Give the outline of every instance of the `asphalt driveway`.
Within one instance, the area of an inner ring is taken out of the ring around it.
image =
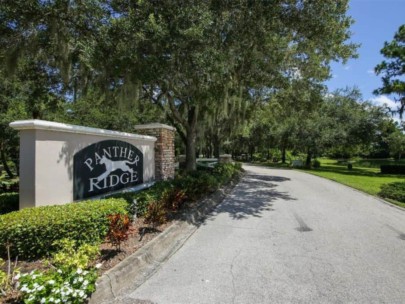
[[[314,176],[295,171],[271,169],[246,165],[247,175],[207,220],[173,256],[161,267],[157,273],[137,289],[129,292],[121,302],[133,303],[143,300],[160,304],[177,303],[338,303],[405,303],[405,212],[345,186]]]

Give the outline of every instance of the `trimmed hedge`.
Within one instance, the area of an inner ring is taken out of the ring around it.
[[[405,203],[405,182],[395,182],[393,183],[385,184],[381,187],[381,191],[377,194],[383,198],[387,198],[395,200],[401,202]]]
[[[382,174],[405,174],[405,165],[381,165],[380,169]]]
[[[19,211],[13,212],[0,216],[0,255],[5,256],[6,252],[6,245],[11,244],[10,248],[12,256],[17,256],[21,259],[31,259],[43,257],[48,255],[56,249],[53,243],[57,240],[68,238],[76,241],[78,246],[84,243],[94,244],[103,240],[108,232],[109,222],[107,216],[111,214],[128,214],[128,203],[123,199],[118,199],[110,198],[110,199],[87,201],[63,205],[39,207],[23,209]]]
[[[17,211],[19,208],[19,194],[17,193],[3,193],[1,194],[0,195],[0,215],[8,213],[13,211]]]

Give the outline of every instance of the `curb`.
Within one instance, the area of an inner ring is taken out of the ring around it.
[[[132,291],[140,286],[156,272],[164,262],[168,260],[174,253],[182,247],[184,243],[188,240],[204,221],[207,215],[215,209],[232,190],[239,181],[234,181],[223,188],[218,190],[206,198],[201,200],[194,211],[182,213],[181,220],[175,221],[171,226],[133,254],[105,273],[99,278],[96,284],[97,288],[89,300],[89,304],[95,304],[112,303],[118,300],[128,290]]]

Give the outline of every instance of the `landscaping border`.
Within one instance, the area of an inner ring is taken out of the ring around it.
[[[111,303],[120,299],[120,296],[128,289],[134,290],[140,286],[156,272],[164,262],[168,260],[171,256],[181,248],[184,244],[203,223],[206,218],[224,199],[233,189],[240,179],[236,179],[226,186],[218,190],[206,198],[199,201],[196,207],[181,214],[181,219],[176,221],[167,229],[147,244],[120,263],[102,275],[97,282],[97,289],[92,295],[89,302],[91,304],[96,304]]]

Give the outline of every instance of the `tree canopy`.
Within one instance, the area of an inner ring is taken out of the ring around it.
[[[355,56],[356,45],[349,42],[352,19],[347,15],[348,1],[321,0],[231,1],[208,0],[164,1],[123,0],[59,1],[25,1],[1,1],[0,8],[0,58],[2,75],[15,83],[14,95],[25,96],[19,99],[28,117],[61,120],[68,122],[82,122],[94,126],[129,130],[134,123],[152,120],[174,124],[186,149],[187,170],[195,170],[197,149],[211,146],[216,156],[224,143],[231,150],[232,140],[260,129],[263,136],[256,136],[256,142],[263,138],[281,142],[284,150],[293,147],[298,142],[291,134],[303,126],[300,117],[315,117],[321,98],[322,82],[330,76],[329,65],[331,61],[343,61]],[[278,116],[278,129],[271,134],[264,132],[270,127],[265,115]],[[248,124],[249,119],[258,119],[262,124]]]
[[[399,103],[397,111],[401,117],[405,109],[405,24],[400,26],[397,32],[395,33],[394,38],[391,42],[385,42],[384,46],[381,50],[381,53],[386,59],[375,67],[375,71],[378,75],[382,74],[382,87],[374,91],[375,94],[396,94],[395,101]]]

